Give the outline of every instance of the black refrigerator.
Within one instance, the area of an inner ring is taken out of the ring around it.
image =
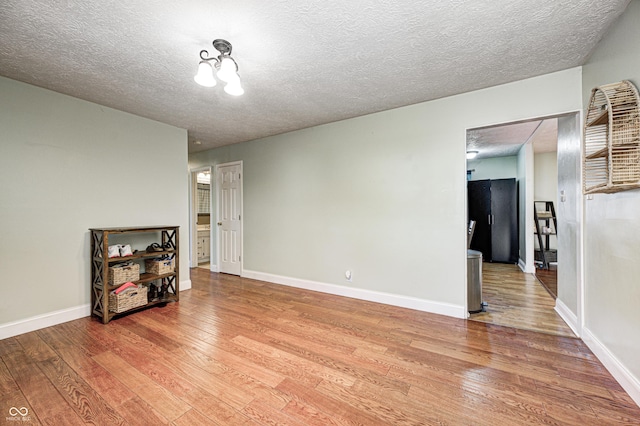
[[[468,182],[468,219],[476,221],[475,231],[469,248],[482,252],[484,261],[508,263],[517,263],[519,246],[517,188],[515,178],[509,179],[481,180]]]

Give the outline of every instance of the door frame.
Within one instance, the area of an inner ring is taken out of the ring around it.
[[[211,225],[215,226],[215,246],[217,271],[220,271],[221,259],[220,243],[221,235],[218,231],[218,227],[217,223],[220,222],[220,186],[218,176],[220,168],[228,166],[240,166],[240,196],[238,200],[240,204],[239,208],[240,220],[240,243],[241,247],[240,254],[240,276],[244,275],[244,201],[244,173],[243,160],[217,164],[214,167],[215,173],[215,223]]]
[[[575,181],[579,184],[576,190],[577,204],[577,222],[576,253],[572,253],[577,273],[574,281],[570,283],[566,282],[558,277],[558,296],[556,300],[555,310],[575,333],[579,337],[581,337],[584,320],[584,261],[584,201],[581,190],[582,184],[582,165],[580,161],[576,168]],[[527,184],[525,208],[525,216],[526,230],[533,229],[533,148],[529,140],[524,144],[530,151],[527,155],[525,174],[527,181],[531,181],[531,185]],[[478,128],[500,126],[536,120],[557,119],[574,117],[579,121],[573,136],[577,137],[578,147],[581,151],[583,141],[580,125],[582,118],[582,111],[569,111],[561,113],[521,120],[471,128],[467,129],[467,139],[469,131]],[[576,287],[576,313],[569,311],[560,297],[560,288],[571,284]],[[526,257],[526,268],[530,267],[529,260],[533,263],[534,240],[530,232],[525,231]],[[465,311],[468,303],[468,291],[465,290]],[[465,196],[465,208],[468,213],[468,202]],[[522,270],[526,273],[530,273],[529,270]],[[562,189],[559,184],[558,193]],[[465,312],[468,319],[469,313]],[[467,161],[465,156],[465,166]]]
[[[189,189],[190,209],[190,218],[189,222],[190,228],[189,233],[190,237],[189,252],[190,267],[193,268],[198,267],[197,248],[197,174],[204,171],[209,171],[211,176],[210,185],[213,185],[213,175],[212,166],[204,166],[196,168],[190,169]],[[213,270],[215,266],[212,261],[211,242],[211,237],[212,229],[210,226],[210,244],[209,257],[210,269]],[[213,192],[210,187],[209,204],[211,212],[213,205]]]

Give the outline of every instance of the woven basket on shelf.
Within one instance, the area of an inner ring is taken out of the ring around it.
[[[174,264],[173,259],[161,259],[163,260],[155,259],[146,259],[145,262],[145,272],[157,275],[161,275],[170,273],[174,272]]]
[[[127,311],[134,308],[146,305],[148,303],[147,296],[148,288],[143,285],[139,285],[137,289],[138,290],[126,291],[117,295],[113,294],[109,294],[109,310],[112,312],[119,313]]]
[[[136,281],[140,279],[140,265],[136,263],[132,265],[123,267],[109,267],[109,273],[108,282],[111,286],[120,284],[132,281]]]

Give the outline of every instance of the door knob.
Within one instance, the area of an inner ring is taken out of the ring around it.
[[[222,222],[218,222],[217,225],[220,226],[222,225]]]

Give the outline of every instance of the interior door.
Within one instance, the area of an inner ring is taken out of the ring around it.
[[[217,167],[218,198],[218,222],[219,272],[240,275],[242,270],[241,258],[242,250],[242,233],[241,219],[242,187],[241,183],[242,167],[241,162],[227,165],[221,165]]]

